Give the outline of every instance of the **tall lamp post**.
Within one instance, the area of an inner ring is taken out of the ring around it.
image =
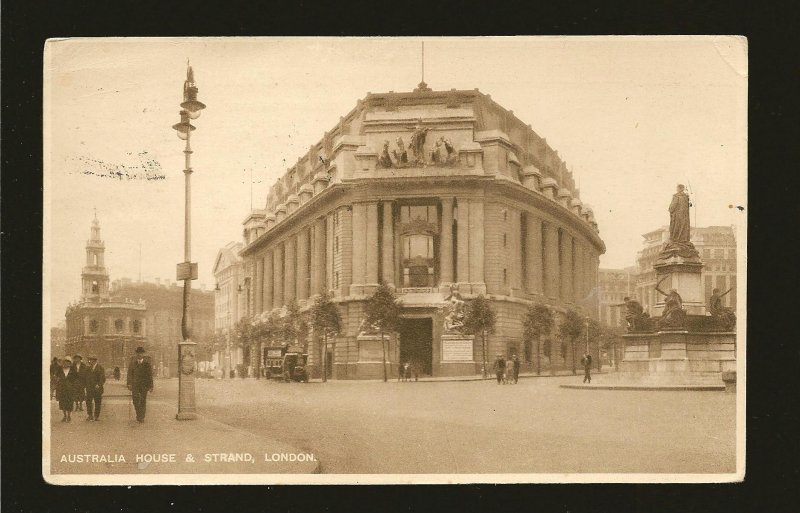
[[[179,138],[186,141],[184,152],[185,158],[185,225],[184,262],[177,264],[177,280],[184,282],[181,326],[182,340],[178,346],[178,370],[179,384],[177,420],[193,420],[197,418],[196,409],[194,375],[196,368],[196,342],[192,341],[187,319],[192,280],[198,277],[197,264],[191,262],[191,175],[193,171],[191,167],[191,155],[190,136],[195,127],[191,125],[190,120],[198,118],[205,105],[197,100],[198,90],[194,81],[193,70],[187,63],[187,75],[184,86],[180,115],[180,122],[172,126]]]

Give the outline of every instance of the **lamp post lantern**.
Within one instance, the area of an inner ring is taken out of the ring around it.
[[[188,323],[188,310],[192,280],[198,278],[197,264],[191,262],[191,175],[193,171],[191,167],[191,158],[192,150],[190,144],[191,132],[195,130],[189,120],[198,118],[205,105],[196,100],[198,90],[194,81],[193,71],[187,62],[187,75],[184,86],[180,115],[180,122],[172,126],[179,138],[186,141],[184,152],[185,158],[185,220],[184,261],[177,265],[177,280],[184,282],[181,328],[182,338],[178,345],[178,371],[179,383],[177,420],[193,420],[197,418],[195,397],[196,343],[192,341]]]

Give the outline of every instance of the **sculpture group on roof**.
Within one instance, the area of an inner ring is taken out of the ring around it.
[[[424,167],[429,164],[425,149],[425,144],[429,128],[422,125],[420,120],[413,128],[409,127],[412,132],[407,148],[402,137],[397,137],[395,141],[396,148],[390,150],[390,140],[385,140],[378,158],[378,167],[386,168]],[[435,165],[444,166],[455,166],[458,161],[457,153],[451,141],[442,135],[435,143],[430,155],[430,162]]]

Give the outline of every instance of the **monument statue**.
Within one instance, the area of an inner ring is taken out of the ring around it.
[[[400,167],[404,166],[408,164],[408,157],[406,149],[402,137],[398,137],[396,140],[398,150],[393,150],[392,153],[395,159],[397,165]]]
[[[666,278],[666,276],[658,282],[655,288],[656,291],[665,296],[665,306],[659,323],[659,327],[666,328],[680,328],[686,326],[686,312],[682,306],[682,298],[676,289],[671,289],[669,293],[663,292],[659,287],[660,283]]]
[[[677,187],[677,191],[673,196],[672,201],[669,207],[670,217],[670,241],[678,243],[690,242],[690,222],[689,213],[690,203],[688,194],[686,194],[684,185],[680,184]]]
[[[615,305],[614,306],[626,308],[625,318],[627,325],[627,330],[630,332],[643,330],[644,326],[644,320],[650,316],[645,313],[641,303],[626,296],[623,299],[623,303]]]
[[[424,165],[426,162],[424,151],[424,145],[429,128],[421,126],[421,121],[419,121],[413,129],[410,144],[413,154],[414,152],[415,162],[418,164]]]
[[[366,318],[363,318],[359,326],[359,331],[358,336],[365,336],[376,335],[380,333],[380,331],[378,327],[372,324],[368,323]]]
[[[457,285],[451,285],[450,290],[450,295],[444,300],[448,303],[447,312],[444,321],[444,330],[446,334],[463,333],[465,312],[465,301],[461,298]]]
[[[693,244],[690,240],[690,217],[689,210],[692,205],[683,185],[679,184],[670,204],[669,209],[670,215],[669,236],[669,240],[664,246],[661,253],[661,258],[669,258],[675,256],[679,256],[683,258],[695,260],[699,263],[699,255]]]
[[[732,288],[721,294],[719,292],[719,288],[714,288],[711,296],[709,300],[709,310],[712,317],[716,319],[719,325],[724,329],[729,331],[735,329],[736,320],[736,316],[731,308],[723,306],[722,301],[723,297],[733,290]]]
[[[383,148],[379,156],[378,163],[379,166],[385,168],[389,168],[393,167],[393,163],[390,156],[389,151],[389,143],[388,139],[384,143]]]

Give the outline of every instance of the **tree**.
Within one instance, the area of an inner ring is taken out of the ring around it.
[[[262,372],[262,349],[264,341],[272,342],[281,335],[282,327],[281,319],[275,311],[267,315],[263,314],[254,321],[253,326],[253,336],[256,341],[257,347],[257,353],[256,378],[260,379]]]
[[[327,382],[327,348],[328,336],[338,334],[341,330],[342,319],[338,308],[331,298],[330,294],[326,291],[316,297],[311,312],[311,323],[315,333],[321,333],[323,337],[322,356],[321,360],[322,368],[322,378],[323,382]]]
[[[234,339],[238,347],[247,348],[249,353],[249,346],[254,339],[254,328],[251,319],[245,318],[241,318],[234,326]],[[244,377],[243,373],[240,377]]]
[[[393,290],[386,283],[381,283],[367,302],[365,306],[366,320],[367,324],[373,326],[379,331],[381,339],[383,354],[383,368],[384,382],[388,381],[386,363],[386,349],[384,336],[385,332],[390,332],[395,331],[399,322],[401,307],[401,303],[397,298]]]
[[[307,338],[309,327],[304,315],[300,310],[299,306],[296,300],[292,299],[286,306],[286,312],[283,318],[281,333],[284,339],[298,344],[302,339],[304,352],[307,350]]]
[[[552,312],[547,306],[539,304],[535,304],[529,307],[523,322],[524,336],[526,343],[536,339],[536,355],[537,375],[541,373],[541,355],[539,349],[539,345],[542,338],[550,334],[554,324]]]
[[[561,330],[561,333],[570,341],[572,349],[572,370],[573,374],[577,374],[576,369],[576,342],[584,332],[585,326],[585,319],[577,312],[571,309],[567,311]]]
[[[487,377],[487,356],[486,337],[487,333],[493,333],[496,322],[496,314],[492,309],[488,300],[481,294],[469,303],[465,309],[464,324],[466,332],[473,335],[480,333],[482,338],[483,377]]]

